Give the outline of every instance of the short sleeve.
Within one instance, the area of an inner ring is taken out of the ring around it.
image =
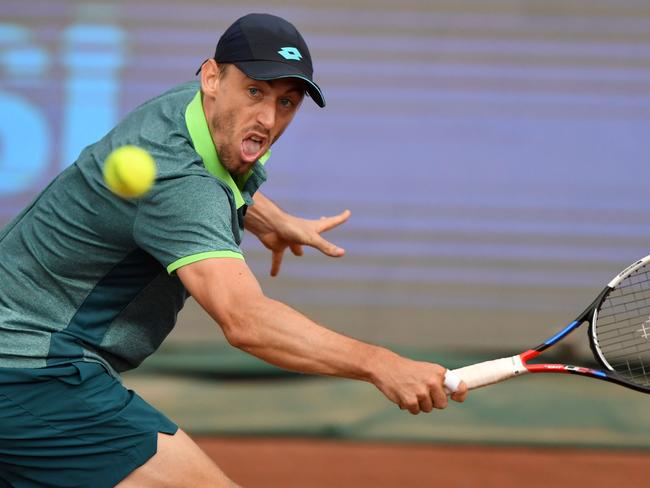
[[[211,257],[231,257],[243,259],[243,254],[239,246],[240,239],[236,208],[232,196],[227,188],[217,179],[207,175],[192,174],[158,181],[150,193],[139,202],[133,230],[134,238],[137,245],[150,254],[165,267],[170,274],[182,266]]]

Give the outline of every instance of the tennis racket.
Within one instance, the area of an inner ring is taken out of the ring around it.
[[[650,256],[646,256],[625,269],[609,282],[587,309],[562,330],[538,346],[514,356],[475,364],[453,370],[448,370],[445,379],[445,386],[448,392],[455,392],[461,379],[471,390],[529,373],[565,373],[579,375],[607,381],[645,393],[650,393],[650,268]],[[589,343],[595,358],[603,369],[599,369],[563,364],[530,364],[529,362],[565,338],[585,322],[589,324],[588,331]]]

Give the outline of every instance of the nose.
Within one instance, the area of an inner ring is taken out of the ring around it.
[[[258,120],[261,125],[265,128],[270,131],[274,127],[276,120],[276,111],[277,109],[275,101],[270,96],[269,99],[260,104],[259,105]]]

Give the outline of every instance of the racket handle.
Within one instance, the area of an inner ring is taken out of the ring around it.
[[[444,377],[444,383],[443,383],[445,391],[448,395],[456,392],[462,380],[454,371],[447,370]]]
[[[449,371],[460,378],[470,390],[478,388],[503,381],[512,377],[524,374],[528,372],[519,355],[515,356],[487,361]]]

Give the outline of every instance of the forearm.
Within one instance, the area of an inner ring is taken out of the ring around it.
[[[244,222],[245,229],[258,236],[265,233],[273,232],[276,224],[278,220],[286,216],[286,213],[282,210],[273,202],[258,191],[254,196],[254,205],[250,206],[247,210]]]
[[[348,337],[321,326],[312,321],[293,309],[279,302],[266,298],[246,311],[246,332],[240,345],[241,349],[262,359],[283,368],[308,373],[330,375],[368,381],[374,381],[381,356],[393,354],[386,350]]]
[[[330,330],[317,324],[288,306],[266,297],[261,297],[230,313],[226,319],[220,312],[222,329],[230,343],[244,351],[272,364],[286,369],[307,373],[337,376],[374,382],[378,367],[384,356],[393,356],[391,352],[385,349],[361,342]]]

